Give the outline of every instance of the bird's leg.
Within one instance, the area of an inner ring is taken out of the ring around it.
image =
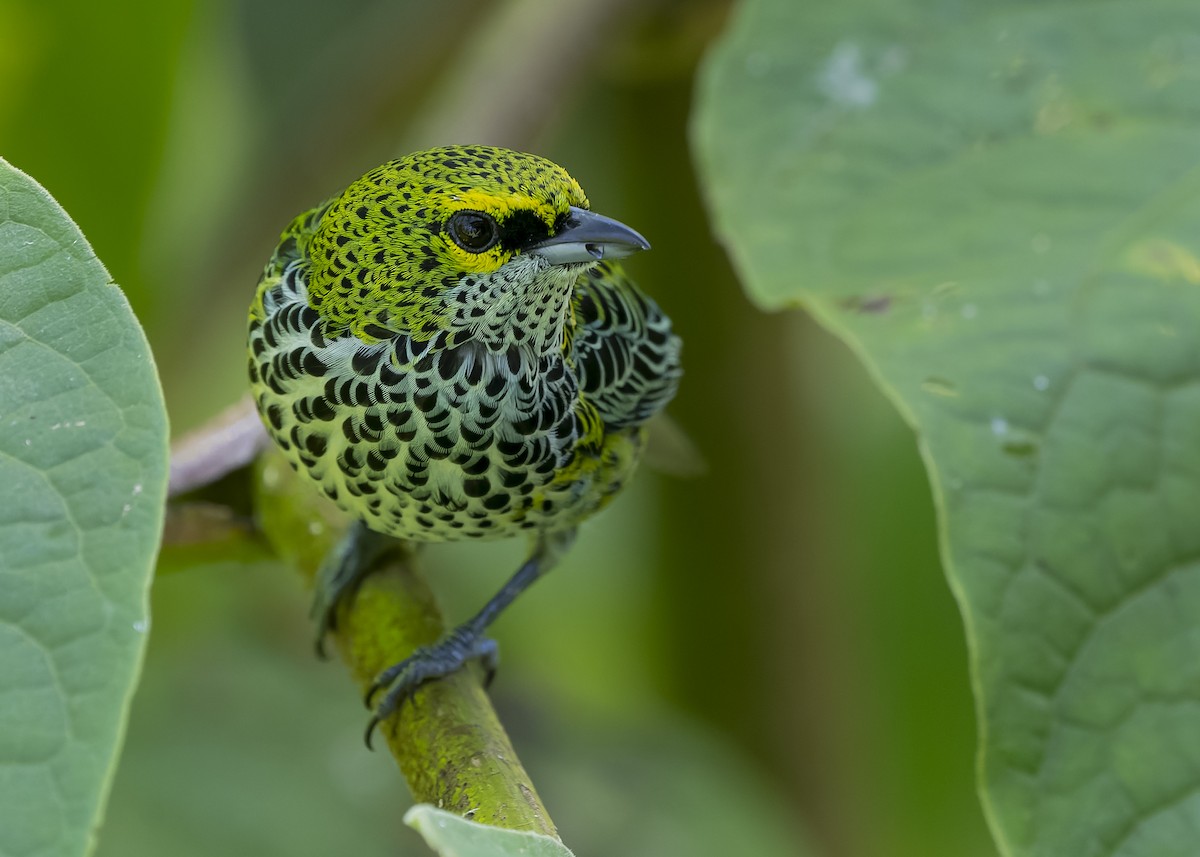
[[[485,687],[490,684],[498,665],[498,648],[495,641],[485,635],[486,629],[512,602],[536,580],[552,567],[574,538],[572,530],[542,535],[530,556],[512,577],[484,606],[475,616],[455,628],[434,644],[417,648],[412,655],[383,671],[374,681],[366,696],[368,706],[378,693],[386,689],[386,693],[374,712],[366,732],[366,742],[370,747],[371,735],[376,725],[395,711],[425,682],[444,677],[458,670],[469,660],[480,659],[485,673]]]
[[[317,625],[316,649],[319,656],[325,657],[324,640],[327,633],[335,629],[337,611],[343,600],[352,596],[364,578],[385,554],[400,547],[395,539],[369,529],[362,522],[355,522],[322,563],[316,575],[313,601],[310,612]]]

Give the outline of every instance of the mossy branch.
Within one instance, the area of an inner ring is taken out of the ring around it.
[[[556,830],[521,764],[482,687],[479,672],[472,667],[426,685],[379,727],[416,799],[490,825],[557,836]],[[366,579],[353,599],[340,610],[332,641],[364,694],[378,672],[411,653],[418,646],[436,641],[446,631],[435,598],[410,555],[399,550]],[[321,561],[340,536],[346,522],[341,514],[296,476],[280,455],[271,451],[257,464],[256,504],[263,533],[280,558],[295,566],[310,586]]]

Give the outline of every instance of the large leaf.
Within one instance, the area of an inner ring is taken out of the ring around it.
[[[48,194],[28,177],[0,159],[0,492],[0,802],[0,855],[43,857],[85,854],[103,809],[148,631],[147,590],[161,527],[167,468],[167,424],[160,391],[147,344],[125,300],[74,224]]]
[[[937,497],[945,567],[966,621],[980,721],[981,794],[1000,850],[1011,855],[1194,855],[1200,835],[1200,258],[1200,7],[1188,2],[848,2],[831,4],[746,0],[702,75],[693,140],[714,218],[750,293],[766,308],[803,304],[853,348],[916,430]]]
[[[572,852],[557,840],[544,835],[526,831],[517,831],[482,825],[427,804],[418,804],[405,813],[405,822],[421,833],[429,846],[441,857],[573,857]]]

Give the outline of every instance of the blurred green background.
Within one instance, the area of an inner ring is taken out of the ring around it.
[[[566,843],[581,855],[986,855],[994,853],[974,793],[974,724],[961,622],[939,569],[932,503],[912,436],[845,349],[799,312],[765,316],[747,302],[706,225],[686,140],[695,66],[730,12],[726,2],[395,0],[201,0],[197,2],[0,0],[0,154],[48,188],[82,228],[148,328],[176,432],[195,426],[244,393],[244,317],[258,273],[287,220],[394,153],[436,143],[485,142],[534,150],[568,167],[597,208],[640,229],[655,246],[628,267],[673,317],[685,340],[686,380],[671,413],[702,451],[708,472],[685,480],[644,471],[621,500],[587,527],[568,559],[495,626],[505,662],[493,696]],[[211,568],[159,578],[153,594],[154,632],[99,850],[100,855],[422,854],[424,846],[399,821],[409,799],[389,757],[360,746],[365,714],[340,666],[314,660],[303,592],[286,569],[267,566]],[[467,615],[516,567],[522,544],[431,547],[423,556],[451,618]]]

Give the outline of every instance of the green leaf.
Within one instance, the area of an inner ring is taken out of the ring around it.
[[[980,720],[981,797],[1002,853],[1012,855],[1193,855],[1200,825],[1200,325],[1200,10],[1191,2],[870,2],[801,5],[790,0],[747,0],[709,59],[700,83],[693,141],[715,222],[752,296],[769,309],[802,303],[854,350],[916,430],[937,498],[945,568],[964,615]]]
[[[572,852],[559,841],[550,837],[530,832],[509,830],[480,824],[426,804],[417,804],[409,809],[404,818],[405,823],[417,830],[435,852],[442,857],[572,857]]]
[[[125,300],[74,224],[52,198],[27,176],[0,159],[0,482],[4,492],[0,515],[0,855],[44,856],[86,854],[101,816],[143,654],[148,627],[147,592],[162,523],[167,471],[167,422],[149,349]]]

